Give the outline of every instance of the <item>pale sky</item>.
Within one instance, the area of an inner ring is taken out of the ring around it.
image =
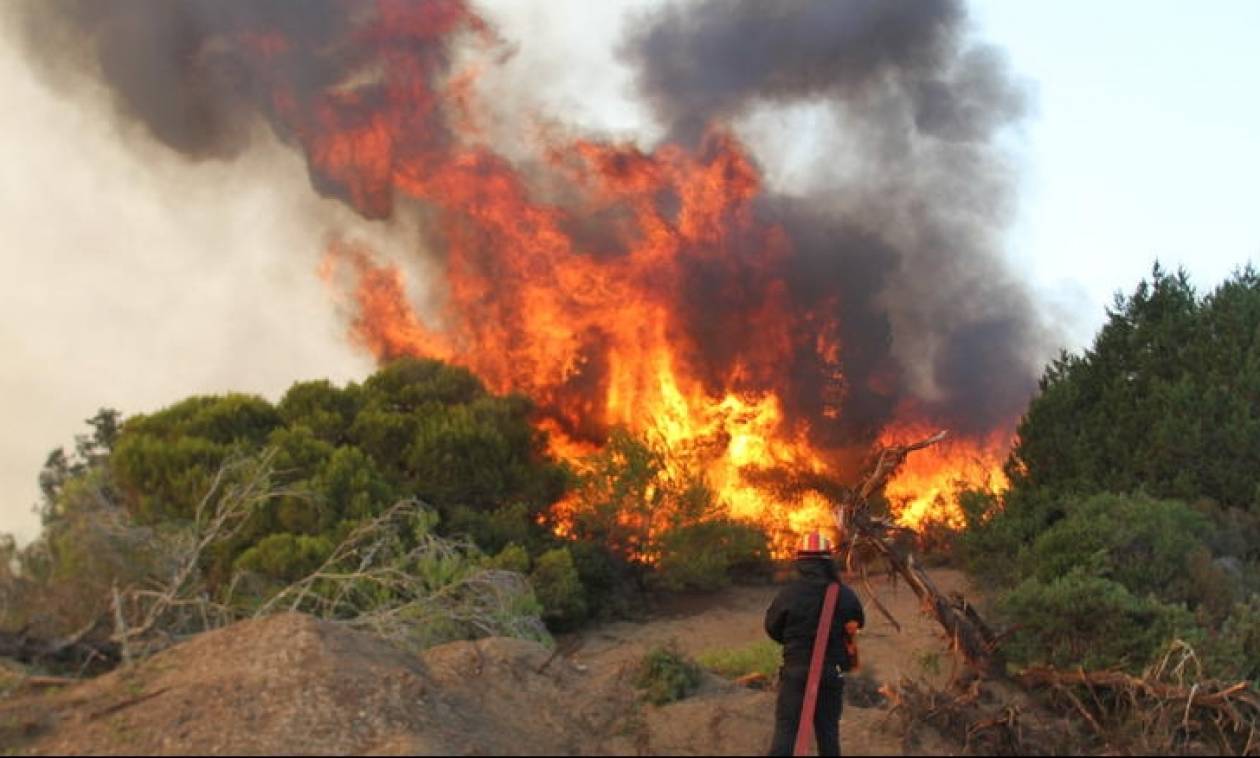
[[[405,233],[361,220],[309,191],[300,158],[279,147],[263,147],[257,160],[232,164],[176,164],[120,135],[101,109],[63,100],[33,76],[6,36],[0,36],[0,79],[7,97],[0,119],[0,263],[0,350],[5,357],[0,379],[0,529],[29,540],[36,532],[37,473],[47,452],[85,430],[82,421],[106,404],[129,414],[154,410],[190,394],[242,390],[275,398],[295,380],[327,377],[339,382],[365,377],[372,364],[347,343],[344,323],[314,272],[327,231],[341,231],[376,241],[387,250]],[[1086,345],[1116,290],[1130,290],[1157,257],[1170,266],[1185,265],[1201,288],[1209,288],[1242,263],[1260,259],[1256,180],[1260,175],[1260,2],[1026,2],[986,0],[971,4],[979,38],[1006,49],[1014,69],[1034,86],[1037,106],[1012,144],[1022,161],[1020,211],[1008,238],[1007,253],[1063,323],[1071,349]],[[647,109],[635,97],[632,73],[617,61],[614,50],[625,15],[642,11],[642,3],[503,2],[487,4],[505,39],[517,42],[520,51],[499,76],[527,94],[532,106],[587,129],[653,137]],[[769,181],[791,174],[775,155],[762,155]]]

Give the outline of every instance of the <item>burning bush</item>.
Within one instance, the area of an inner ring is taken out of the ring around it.
[[[715,589],[727,583],[732,571],[762,572],[770,559],[767,537],[760,526],[731,519],[688,455],[668,451],[663,445],[618,429],[603,449],[579,462],[578,483],[571,495],[557,507],[562,532],[605,546],[651,573],[651,583],[667,589]]]

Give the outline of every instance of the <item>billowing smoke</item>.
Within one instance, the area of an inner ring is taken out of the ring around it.
[[[666,8],[636,21],[621,51],[638,68],[641,91],[666,129],[666,144],[704,156],[716,132],[736,127],[763,109],[801,103],[825,104],[836,128],[827,134],[781,134],[784,143],[814,140],[818,166],[801,189],[759,193],[752,207],[763,234],[726,243],[721,257],[688,240],[659,290],[678,293],[674,322],[687,363],[717,392],[731,387],[732,366],[749,366],[750,388],[779,382],[787,416],[814,420],[809,433],[825,447],[872,439],[894,417],[929,419],[974,434],[1012,423],[1031,391],[1046,339],[1030,294],[1004,263],[997,246],[1012,209],[1014,178],[999,139],[1026,111],[1026,96],[997,50],[968,42],[965,9],[953,0],[709,0]],[[478,307],[465,332],[447,340],[415,339],[458,357],[495,313],[505,331],[539,302],[516,301],[527,288],[504,261],[508,222],[483,218],[483,204],[520,193],[505,158],[485,148],[454,155],[450,71],[457,44],[492,31],[460,0],[342,2],[331,0],[37,0],[20,8],[30,52],[71,92],[85,74],[107,86],[119,115],[189,160],[235,159],[262,127],[306,153],[315,190],[344,200],[367,218],[395,215],[400,192],[436,209],[430,247],[479,246],[460,269],[477,285]],[[675,188],[660,191],[650,212],[630,199],[597,207],[548,199],[562,211],[566,245],[589,257],[623,257],[637,218],[671,219],[685,203]],[[593,317],[583,328],[581,369],[553,390],[601,386],[609,338]],[[604,163],[629,186],[635,170],[659,177],[664,159],[625,151]],[[787,238],[793,254],[756,261],[778,231]],[[755,343],[782,338],[792,346],[759,359]],[[838,330],[839,360],[817,337]],[[411,348],[385,340],[377,353],[390,356]],[[522,219],[539,206],[520,202]],[[479,177],[483,184],[465,194],[464,185]],[[758,320],[788,313],[770,327]],[[788,335],[769,334],[787,323]]]
[[[1031,392],[1049,341],[1036,302],[1003,260],[998,245],[1012,209],[1015,179],[999,140],[1001,130],[1018,122],[1028,108],[1025,87],[1011,75],[1002,52],[987,45],[968,43],[965,7],[955,0],[782,0],[706,0],[697,3],[673,5],[641,21],[622,51],[639,69],[639,85],[674,140],[692,141],[712,123],[733,121],[760,108],[806,103],[825,104],[838,124],[839,135],[781,134],[781,141],[820,140],[811,191],[766,199],[763,210],[788,228],[796,250],[792,280],[794,297],[802,305],[839,308],[845,346],[850,422],[878,427],[898,403],[916,397],[919,410],[968,432],[989,429],[1017,415]],[[818,402],[820,392],[793,392],[798,402]],[[902,386],[887,386],[890,375]]]
[[[260,124],[268,124],[281,140],[298,144],[307,154],[314,186],[323,194],[343,197],[367,217],[384,218],[391,214],[393,199],[387,175],[391,165],[358,166],[361,175],[352,180],[318,172],[320,153],[354,148],[326,139],[326,135],[348,128],[370,128],[377,103],[404,88],[411,108],[402,116],[411,139],[408,150],[440,149],[449,137],[431,85],[448,67],[453,33],[482,25],[461,0],[384,0],[376,5],[338,0],[123,0],[102,3],[91,0],[34,0],[19,7],[20,22],[30,54],[70,91],[82,86],[82,75],[105,82],[120,118],[141,125],[151,137],[189,159],[231,159],[242,153]],[[382,59],[405,49],[408,66],[387,81],[373,75]]]

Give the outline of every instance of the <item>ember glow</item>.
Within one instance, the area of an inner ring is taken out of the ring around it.
[[[995,251],[1010,176],[993,135],[1023,113],[1023,96],[993,49],[966,47],[966,13],[959,0],[906,3],[786,3],[704,0],[646,15],[628,36],[624,57],[639,67],[641,91],[669,136],[652,145],[572,134],[562,123],[495,111],[482,83],[513,53],[490,23],[463,0],[226,4],[204,0],[135,5],[52,0],[25,8],[35,21],[68,29],[95,53],[58,66],[94,60],[121,113],[144,125],[152,137],[188,158],[237,160],[260,116],[279,140],[303,152],[315,191],[347,203],[366,219],[414,218],[415,252],[437,276],[409,283],[400,262],[349,236],[331,239],[319,271],[349,315],[352,339],[381,360],[427,355],[467,367],[496,392],[522,392],[534,400],[553,455],[573,461],[600,449],[615,428],[628,428],[697,463],[731,516],[763,524],[782,549],[795,533],[833,523],[822,495],[774,495],[774,475],[851,484],[873,445],[944,427],[954,432],[947,446],[916,454],[887,491],[903,524],[960,520],[945,496],[957,481],[1001,487],[1000,467],[1013,422],[1035,383],[1036,310]],[[830,196],[767,189],[757,154],[740,137],[738,118],[758,105],[825,101],[855,127],[844,135],[855,182]],[[556,506],[556,529],[564,530],[565,502]]]

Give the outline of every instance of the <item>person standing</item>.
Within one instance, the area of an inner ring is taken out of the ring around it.
[[[766,612],[765,627],[768,636],[784,646],[775,714],[775,730],[769,754],[773,756],[792,755],[806,695],[806,688],[816,637],[828,587],[833,584],[839,585],[821,668],[813,726],[820,756],[840,756],[839,723],[842,710],[845,673],[857,666],[856,631],[864,626],[864,611],[856,593],[840,581],[829,540],[815,531],[804,536],[794,561],[798,576],[778,593]]]

